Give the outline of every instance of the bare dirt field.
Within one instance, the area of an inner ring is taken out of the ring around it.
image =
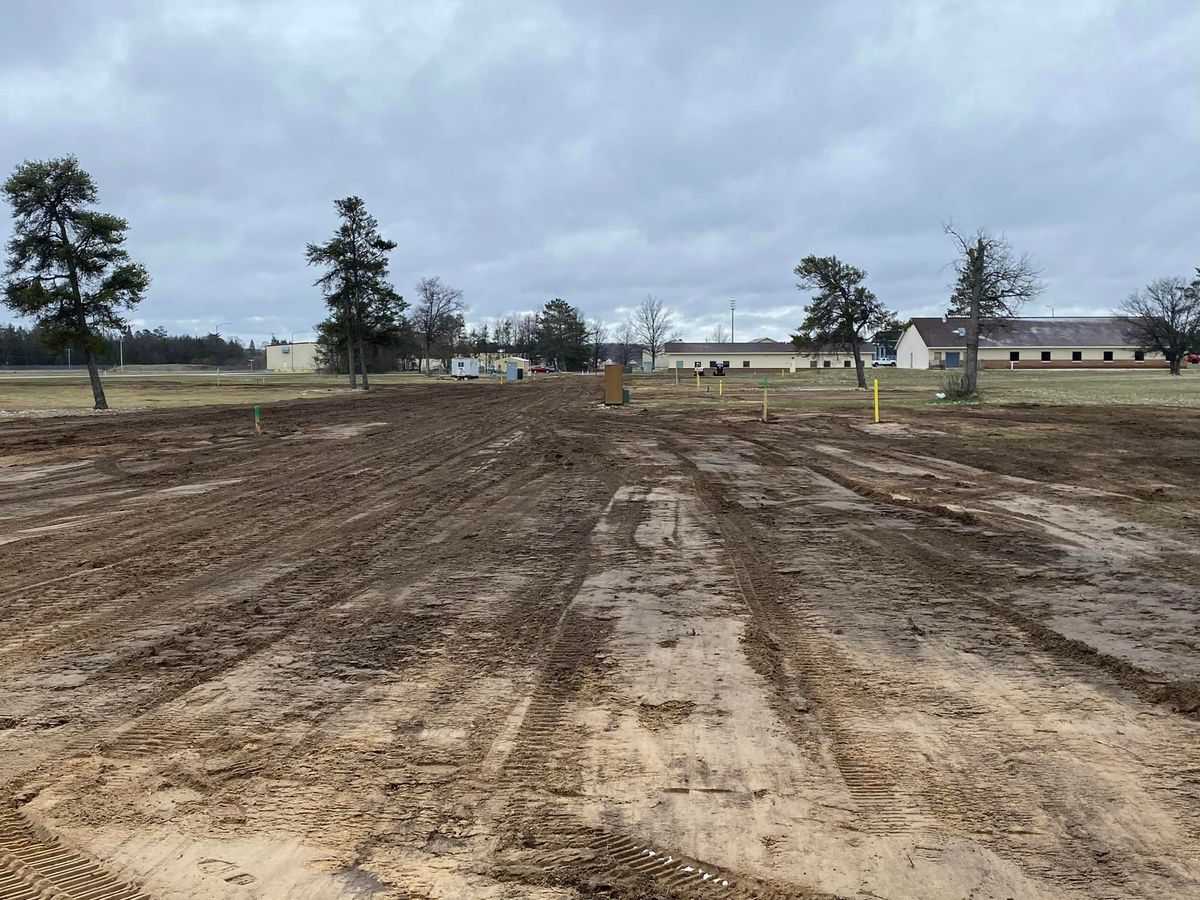
[[[599,379],[565,376],[517,386],[432,384],[418,391],[385,386],[368,396],[284,401],[264,409],[267,435],[252,435],[246,410],[216,407],[0,422],[0,897],[7,898],[720,898],[1179,898],[1200,896],[1200,424],[1185,407],[899,408],[877,427],[855,406],[786,410],[764,425],[742,407],[598,406]]]

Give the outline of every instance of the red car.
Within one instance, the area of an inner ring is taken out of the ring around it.
[[[530,367],[530,372],[538,374],[545,373],[552,373],[556,371],[555,367],[542,364],[535,364]]]

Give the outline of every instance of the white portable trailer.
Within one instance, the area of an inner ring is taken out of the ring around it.
[[[455,378],[460,380],[465,379],[474,379],[480,377],[480,365],[477,359],[466,357],[456,357],[451,360],[450,374]]]

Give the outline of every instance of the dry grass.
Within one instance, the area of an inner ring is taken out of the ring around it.
[[[213,405],[258,405],[303,397],[342,396],[347,393],[345,378],[340,376],[302,375],[277,377],[223,376],[207,375],[200,376],[123,377],[110,375],[104,378],[105,393],[112,410],[151,409]],[[55,413],[90,410],[93,402],[87,376],[59,377],[16,376],[0,379],[0,413],[31,414],[42,411]],[[422,376],[397,373],[372,377],[372,383],[391,388],[398,384],[413,388],[435,382]]]
[[[1173,378],[1164,370],[1065,371],[1061,370],[986,370],[981,373],[979,398],[966,402],[990,405],[1040,404],[1069,406],[1132,405],[1200,407],[1200,369]],[[724,398],[718,395],[719,378],[703,377],[698,388],[694,377],[681,376],[677,386],[673,371],[649,376],[626,377],[635,402],[653,405],[762,404],[764,375],[735,374],[724,379]],[[766,376],[770,408],[789,409],[816,406],[871,406],[870,394],[857,390],[853,370],[829,369]],[[869,369],[867,379],[879,378],[881,401],[885,406],[925,406],[951,402],[937,399],[936,394],[944,390],[945,373],[939,370]]]

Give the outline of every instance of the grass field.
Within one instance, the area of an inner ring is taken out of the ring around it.
[[[989,370],[982,373],[980,398],[969,403],[991,405],[1033,404],[1071,406],[1129,405],[1200,407],[1200,370],[1173,377],[1163,371],[1133,371]],[[308,397],[345,395],[345,376],[303,374],[263,376],[173,373],[160,376],[107,376],[104,381],[109,404],[115,410],[146,409],[214,405],[252,405]],[[704,377],[697,390],[695,378],[682,374],[677,386],[674,371],[663,371],[651,376],[625,376],[634,402],[654,406],[701,405],[715,403],[761,405],[763,375],[734,373],[723,379]],[[86,375],[0,375],[0,411],[21,415],[91,410],[92,401]],[[771,407],[783,410],[814,406],[850,407],[859,403],[868,409],[871,401],[856,390],[852,370],[830,369],[767,376]],[[928,370],[870,369],[868,379],[879,378],[882,403],[886,406],[914,407],[952,404],[935,396],[942,388],[946,373]],[[371,375],[374,386],[427,385],[436,381],[414,372]],[[489,381],[463,384],[464,389],[485,388]],[[718,385],[723,382],[723,396],[718,396]]]
[[[178,374],[125,376],[109,375],[103,379],[107,399],[112,410],[151,409],[213,405],[253,405],[300,398],[343,395],[346,391],[346,376],[304,374],[275,376],[213,375]],[[65,377],[57,373],[48,376],[30,375],[0,376],[0,414],[7,412],[26,414],[37,411],[86,411],[92,408],[92,395],[86,375]],[[390,373],[370,376],[373,384],[418,386],[435,382],[416,373]]]
[[[1139,371],[985,370],[981,375],[981,396],[971,404],[1092,406],[1099,405],[1200,406],[1200,369],[1173,378],[1165,371]],[[761,404],[764,375],[735,373],[724,378],[724,397],[718,397],[718,378],[701,377],[699,389],[694,376],[681,375],[676,386],[674,372],[662,372],[649,377],[627,377],[635,401],[655,404],[739,402]],[[871,401],[856,390],[853,370],[834,369],[767,375],[769,403],[783,409],[825,404],[840,406],[860,401],[867,407]],[[954,401],[938,400],[935,395],[944,389],[945,371],[877,368],[868,370],[868,385],[873,377],[879,379],[882,404],[907,406],[952,405]]]

